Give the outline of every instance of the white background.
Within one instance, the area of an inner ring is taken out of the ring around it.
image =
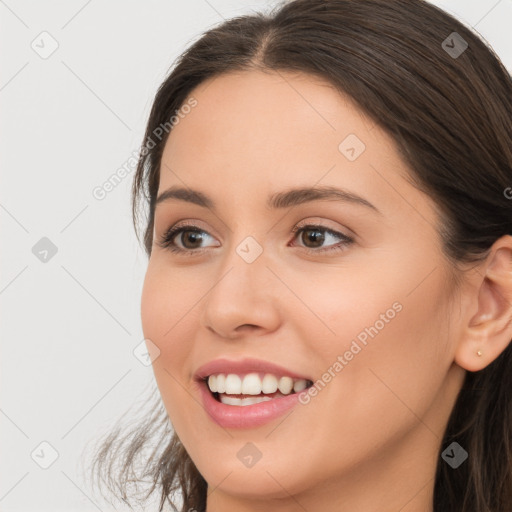
[[[32,1],[0,0],[0,42],[2,65],[0,70],[1,134],[0,161],[1,165],[0,212],[2,243],[0,270],[0,299],[2,311],[0,433],[0,511],[106,511],[112,509],[92,495],[81,475],[79,461],[86,443],[106,430],[154,382],[151,367],[143,365],[132,353],[143,338],[140,320],[140,296],[147,259],[136,239],[131,222],[130,188],[133,172],[101,201],[92,195],[139,147],[154,94],[176,57],[205,30],[223,20],[249,11],[270,9],[276,2],[213,0],[170,1],[112,0]],[[512,0],[450,0],[433,2],[475,28],[491,44],[508,69],[512,71]],[[41,58],[30,45],[45,30],[58,42],[58,49],[47,59]],[[57,252],[46,264],[38,260],[31,249],[44,236],[57,247]],[[42,469],[30,456],[35,449],[41,461],[52,453],[41,442],[51,443],[59,457],[48,469]]]

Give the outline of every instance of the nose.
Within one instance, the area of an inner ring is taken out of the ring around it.
[[[202,302],[202,309],[200,319],[201,325],[218,336],[227,339],[235,339],[241,337],[245,333],[252,335],[262,335],[277,329],[280,321],[278,300],[279,282],[272,271],[268,268],[264,251],[255,261],[248,263],[233,250],[213,279],[209,291]]]

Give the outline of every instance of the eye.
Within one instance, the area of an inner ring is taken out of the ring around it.
[[[355,239],[321,225],[304,225],[302,226],[295,226],[292,230],[296,238],[297,234],[301,234],[299,239],[306,244],[305,251],[311,254],[316,254],[326,252],[345,250],[347,246],[353,243]],[[319,246],[330,239],[338,239],[342,241],[339,243],[318,249]],[[309,242],[313,244],[313,247],[308,247]]]
[[[158,245],[175,253],[190,254],[203,252],[204,248],[196,246],[206,239],[208,237],[213,238],[204,230],[194,225],[188,224],[186,225],[179,225],[173,226],[166,231],[161,240],[162,241],[157,242]],[[187,247],[181,247],[175,243],[174,238],[181,240],[180,244],[184,245],[184,239],[186,244],[191,244],[191,248]],[[180,235],[187,233],[188,234],[184,237]]]
[[[345,248],[354,242],[353,238],[336,231],[330,229],[321,225],[304,225],[302,226],[295,226],[292,230],[295,239],[299,233],[303,235],[299,238],[305,245],[301,246],[307,253],[314,254],[335,251],[345,250]],[[173,226],[166,231],[161,240],[155,243],[161,247],[169,250],[174,253],[194,255],[200,254],[204,252],[206,248],[201,246],[201,243],[209,238],[213,238],[209,233],[197,226],[189,224]],[[339,239],[340,242],[326,248],[319,248],[322,244],[333,239]],[[306,245],[312,243],[312,248]],[[175,240],[179,241],[178,245]]]

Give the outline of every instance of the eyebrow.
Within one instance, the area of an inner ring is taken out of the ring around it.
[[[281,192],[275,193],[269,196],[266,206],[270,209],[281,209],[290,207],[313,201],[338,201],[364,206],[382,215],[379,209],[367,200],[350,191],[329,186],[320,186],[322,187],[300,188],[296,188]],[[156,199],[155,206],[165,201],[173,199],[184,201],[208,208],[214,211],[216,210],[216,205],[214,201],[205,194],[197,190],[175,186],[172,186],[161,193]]]

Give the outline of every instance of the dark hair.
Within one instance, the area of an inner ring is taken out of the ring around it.
[[[411,169],[410,182],[431,197],[442,214],[440,233],[444,253],[456,269],[459,263],[477,263],[487,256],[491,245],[501,236],[512,233],[512,203],[504,192],[512,183],[512,78],[490,47],[479,36],[449,14],[423,0],[294,0],[280,5],[269,14],[257,13],[230,19],[205,33],[182,54],[158,91],[151,110],[133,185],[132,210],[136,233],[142,197],[148,209],[143,241],[148,257],[151,253],[155,202],[159,184],[161,158],[167,135],[155,141],[155,130],[166,125],[200,83],[226,72],[249,70],[302,72],[325,79],[353,100],[358,107],[393,138],[402,157]],[[434,505],[435,512],[503,512],[512,510],[512,344],[494,361],[481,371],[468,372],[451,414],[438,455],[455,440],[470,454],[466,462],[454,470],[439,456],[435,478]],[[119,438],[119,429],[112,432],[98,453],[93,468],[102,481],[107,474],[109,488],[128,503],[127,485],[148,476],[153,485],[147,496],[160,489],[160,512],[167,501],[176,510],[173,493],[182,496],[182,511],[205,511],[207,485],[172,429],[159,396],[150,414],[125,437]],[[160,451],[144,461],[144,475],[136,476],[136,461],[153,438]]]

